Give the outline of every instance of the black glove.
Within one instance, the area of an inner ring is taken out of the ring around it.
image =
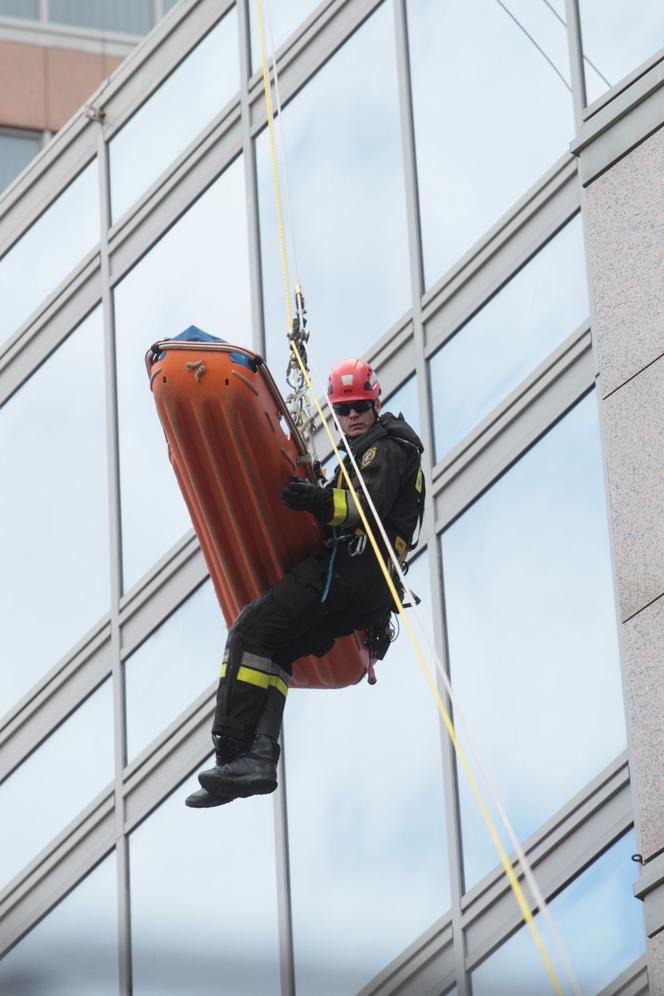
[[[293,477],[288,485],[282,492],[282,500],[290,509],[301,511],[309,511],[318,516],[324,516],[330,509],[332,499],[326,490],[312,483]]]

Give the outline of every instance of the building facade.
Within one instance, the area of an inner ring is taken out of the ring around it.
[[[135,47],[139,40],[177,0],[116,0],[112,3],[98,0],[3,0],[0,4],[0,189],[6,188],[48,141],[79,109],[87,99]]]
[[[550,984],[405,632],[388,652],[375,687],[291,692],[286,710],[280,783],[276,795],[193,813],[182,802],[210,755],[209,728],[225,631],[201,554],[171,472],[142,360],[149,345],[193,325],[261,352],[284,387],[286,320],[253,0],[182,0],[145,6],[146,36],[67,120],[34,118],[35,133],[58,131],[0,197],[1,701],[0,989],[3,993],[138,994],[544,993]],[[401,410],[423,437],[429,503],[408,578],[421,598],[420,619],[457,691],[461,741],[477,745],[534,870],[583,993],[664,993],[664,826],[661,784],[662,550],[662,221],[664,16],[657,5],[581,0],[280,0],[271,4],[292,215],[290,263],[308,298],[314,378],[344,356],[362,354],[377,367],[387,409]],[[41,33],[78,5],[33,5]],[[125,18],[141,4],[78,4]],[[554,942],[542,933],[565,991],[572,991]],[[23,13],[0,3],[1,28]]]

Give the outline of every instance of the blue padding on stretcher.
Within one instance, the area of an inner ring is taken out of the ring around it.
[[[170,341],[198,342],[221,343],[226,343],[228,341],[212,335],[204,331],[193,325],[191,325]],[[230,354],[231,361],[245,367],[255,373],[257,366],[256,360],[242,352],[233,350]],[[163,359],[164,355],[163,351],[159,356],[159,359]]]

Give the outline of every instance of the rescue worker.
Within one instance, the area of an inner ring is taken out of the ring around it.
[[[372,626],[389,617],[393,602],[379,564],[363,530],[360,516],[340,470],[324,488],[295,477],[282,493],[283,502],[295,513],[310,513],[331,528],[331,544],[301,561],[273,588],[244,608],[228,632],[212,730],[216,764],[198,776],[202,788],[184,800],[192,808],[207,808],[252,795],[271,793],[277,786],[278,741],[293,662],[305,655],[322,656],[330,650],[336,638]],[[402,417],[380,413],[380,385],[370,365],[360,359],[344,360],[329,375],[328,394],[386,532],[400,559],[404,558],[422,511],[424,495],[420,439]],[[355,472],[348,460],[350,477],[372,529],[382,546]]]

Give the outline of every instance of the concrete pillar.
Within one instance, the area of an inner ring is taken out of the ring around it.
[[[664,90],[659,90],[649,105],[650,124],[657,109],[661,126],[630,148],[620,148],[633,138],[633,125],[622,117],[580,150],[580,171],[584,184],[584,218],[590,269],[594,338],[615,555],[628,727],[630,768],[637,840],[644,865],[634,893],[643,901],[647,936],[650,993],[664,995],[664,127]]]

